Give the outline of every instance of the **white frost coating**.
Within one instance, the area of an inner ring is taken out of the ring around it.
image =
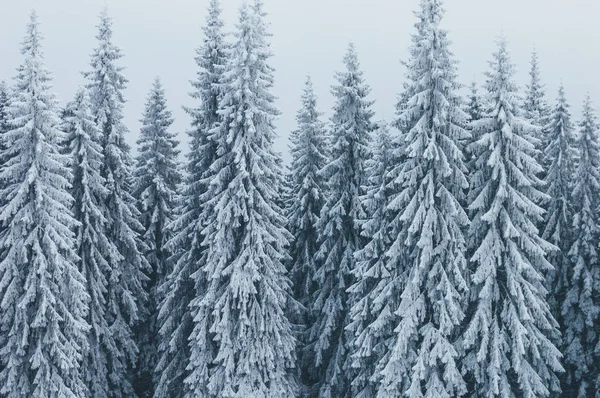
[[[109,241],[117,248],[120,258],[118,262],[112,263],[107,288],[108,313],[106,317],[116,349],[112,351],[108,369],[109,381],[105,386],[105,393],[115,397],[130,397],[134,394],[132,384],[138,355],[138,350],[133,329],[145,315],[145,306],[147,297],[143,285],[147,278],[144,274],[150,267],[142,254],[146,249],[140,237],[142,226],[139,221],[140,215],[136,207],[136,202],[132,195],[131,181],[133,162],[124,136],[129,132],[123,123],[123,108],[124,104],[123,91],[127,82],[122,73],[123,68],[115,64],[122,56],[121,50],[112,43],[112,22],[105,9],[100,16],[97,35],[98,45],[91,55],[91,71],[85,74],[89,82],[87,86],[91,98],[92,112],[102,136],[103,163],[101,171],[108,193],[103,203],[102,211],[107,220],[106,235]]]
[[[564,329],[563,343],[564,361],[567,372],[565,380],[566,393],[574,397],[580,398],[592,396],[600,387],[600,377],[598,368],[599,344],[598,325],[600,321],[600,267],[598,253],[598,244],[600,237],[600,221],[598,211],[600,203],[600,158],[599,127],[596,114],[587,95],[583,107],[583,117],[579,127],[579,132],[576,143],[578,165],[575,174],[572,192],[573,204],[572,245],[568,253],[571,271],[567,273],[566,295],[562,304],[562,313]]]
[[[178,144],[174,134],[168,130],[173,122],[171,113],[167,108],[165,93],[160,81],[157,77],[148,96],[142,119],[142,126],[138,142],[138,154],[133,175],[133,191],[141,214],[140,221],[143,228],[141,235],[147,249],[143,254],[150,265],[149,280],[145,287],[148,295],[147,316],[140,327],[140,334],[138,342],[141,350],[137,369],[139,379],[136,387],[138,395],[153,395],[154,391],[152,380],[157,361],[158,332],[157,315],[159,298],[158,287],[164,282],[168,268],[167,262],[169,255],[166,245],[170,232],[167,228],[173,221],[177,189],[181,179],[178,169],[177,157],[179,152],[176,148]]]
[[[467,286],[465,277],[467,265],[465,256],[467,245],[464,233],[470,222],[463,208],[466,197],[467,182],[462,143],[469,139],[469,134],[465,129],[467,116],[462,110],[458,90],[456,63],[447,34],[440,26],[444,12],[441,0],[422,0],[407,66],[407,80],[403,101],[398,108],[398,125],[402,128],[404,154],[393,175],[399,191],[394,196],[392,209],[397,212],[392,227],[399,232],[389,254],[391,264],[402,264],[403,269],[393,271],[397,274],[404,273],[403,287],[399,301],[393,309],[398,319],[389,353],[381,372],[377,398],[405,395],[409,397],[459,397],[466,393],[466,384],[461,374],[459,364],[460,354],[456,343],[459,327],[463,321]],[[390,285],[396,285],[397,281],[391,280]]]
[[[192,276],[196,284],[196,296],[190,304],[195,327],[190,338],[191,356],[188,369],[186,397],[229,398],[286,398],[296,396],[297,389],[293,374],[295,362],[295,339],[285,312],[291,291],[284,264],[288,234],[284,227],[283,211],[277,204],[279,197],[277,182],[281,181],[278,156],[272,147],[275,136],[273,121],[278,112],[273,105],[275,97],[271,94],[273,71],[268,62],[271,55],[262,1],[256,1],[253,6],[242,5],[233,48],[220,85],[223,93],[219,106],[219,113],[223,120],[213,131],[217,145],[217,157],[210,166],[208,191],[204,193],[206,222],[202,233],[205,247],[200,268]]]
[[[87,349],[86,333],[89,327],[85,319],[87,313],[89,297],[86,291],[84,277],[78,270],[73,231],[78,225],[71,212],[73,199],[69,192],[72,177],[67,157],[61,153],[60,146],[66,135],[60,130],[55,97],[50,90],[50,75],[44,66],[39,29],[36,14],[32,13],[21,52],[25,59],[18,70],[8,108],[8,129],[2,137],[4,166],[0,174],[0,179],[6,183],[1,195],[7,199],[0,210],[0,220],[4,227],[0,235],[0,246],[2,253],[0,268],[0,395],[9,398],[78,398],[87,395],[87,390],[80,371],[82,355]]]
[[[187,156],[186,174],[176,218],[168,227],[172,234],[166,247],[172,254],[169,262],[172,266],[168,276],[158,289],[158,294],[161,298],[158,316],[160,338],[158,358],[155,376],[156,389],[155,398],[180,398],[185,395],[187,384],[183,383],[189,372],[187,368],[190,357],[189,338],[194,327],[188,305],[196,295],[196,289],[191,278],[200,268],[202,254],[204,250],[202,232],[208,214],[205,195],[210,182],[209,169],[217,157],[217,137],[211,132],[221,120],[218,109],[221,93],[220,84],[226,61],[227,48],[224,35],[219,0],[211,0],[204,30],[203,44],[197,52],[196,62],[198,67],[197,78],[192,83],[194,90],[191,95],[197,102],[197,108],[186,109],[192,118],[192,128],[188,133],[190,140],[190,150]],[[204,293],[205,285],[197,285],[197,290]]]
[[[471,194],[469,210],[474,214],[470,237],[473,247],[470,304],[472,311],[462,337],[467,356],[463,363],[465,368],[475,379],[476,387],[475,394],[482,397],[546,397],[559,389],[557,373],[562,372],[561,355],[552,341],[558,337],[557,323],[553,317],[546,299],[543,273],[551,268],[545,255],[557,248],[539,236],[536,224],[542,220],[543,210],[536,204],[548,197],[539,190],[542,182],[536,177],[542,170],[534,156],[536,152],[531,137],[536,128],[521,118],[516,86],[513,80],[514,67],[510,61],[506,41],[502,39],[490,65],[486,85],[489,106],[484,117],[472,125],[478,140],[470,145],[477,171],[471,178]]]
[[[367,183],[366,162],[369,156],[370,135],[373,130],[371,101],[367,99],[370,89],[364,80],[355,48],[351,43],[343,60],[347,70],[336,74],[337,84],[331,90],[336,99],[332,124],[330,160],[320,172],[322,178],[328,182],[328,196],[317,225],[319,236],[319,248],[315,256],[318,266],[315,278],[318,288],[312,301],[312,315],[315,320],[309,332],[309,348],[312,352],[312,368],[317,382],[314,395],[323,398],[344,396],[349,392],[350,382],[346,368],[349,355],[345,328],[348,324],[350,305],[347,290],[352,284],[352,273],[356,266],[355,252],[363,246],[365,238],[361,234],[359,221],[365,217],[360,201]]]
[[[299,336],[298,364],[302,381],[306,386],[310,386],[316,382],[310,354],[308,330],[314,321],[310,308],[311,301],[318,286],[313,279],[317,269],[317,263],[314,256],[318,248],[318,234],[317,225],[325,199],[327,183],[320,171],[327,162],[327,134],[324,123],[320,119],[322,114],[317,108],[317,99],[315,95],[312,80],[308,77],[302,96],[302,106],[297,115],[298,128],[292,132],[290,136],[292,161],[289,172],[289,188],[287,212],[288,220],[288,229],[292,236],[289,252],[291,256],[290,275],[293,285],[294,298],[302,305],[296,322],[304,326]]]

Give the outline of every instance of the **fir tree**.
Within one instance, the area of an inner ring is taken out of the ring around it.
[[[466,164],[469,171],[469,175],[475,172],[474,158],[468,150],[470,144],[478,140],[478,138],[473,130],[472,126],[479,120],[484,117],[484,108],[483,99],[480,95],[476,82],[473,82],[470,87],[470,91],[465,109],[465,111],[469,118],[469,123],[467,124],[467,128],[471,134],[471,136],[465,144],[465,156],[467,160]]]
[[[598,211],[600,203],[600,145],[598,137],[599,126],[589,95],[584,102],[582,119],[576,144],[578,160],[572,191],[573,214],[572,237],[573,243],[568,253],[572,264],[567,276],[566,296],[562,308],[563,324],[565,329],[563,341],[566,370],[564,389],[564,395],[579,398],[597,396],[600,388],[600,334],[600,265],[598,253],[598,242],[600,238],[600,221]]]
[[[73,211],[75,218],[80,224],[76,230],[76,249],[80,260],[78,265],[85,278],[87,292],[90,297],[88,319],[90,330],[88,337],[89,348],[84,357],[82,373],[91,398],[111,398],[109,364],[119,360],[113,357],[118,350],[107,321],[107,288],[112,266],[119,263],[120,256],[115,246],[106,238],[106,221],[102,208],[108,192],[104,186],[105,182],[100,173],[103,161],[100,132],[91,115],[91,105],[87,92],[82,89],[77,92],[73,101],[69,103],[65,109],[64,129],[67,134],[66,146],[70,152],[70,162],[74,178],[71,191],[74,198]]]
[[[152,377],[156,365],[158,338],[158,329],[156,319],[158,300],[157,288],[166,278],[168,251],[166,247],[168,236],[167,226],[173,221],[176,196],[181,177],[177,169],[178,143],[174,134],[168,131],[173,121],[172,114],[167,108],[165,93],[158,77],[154,82],[147,100],[142,120],[142,126],[138,146],[138,154],[134,176],[134,192],[137,199],[143,228],[143,238],[148,250],[144,255],[151,266],[149,283],[145,287],[149,298],[148,310],[149,315],[141,329],[143,334],[141,340],[139,379],[136,388],[139,397],[154,397]]]
[[[5,227],[0,235],[2,254],[0,265],[0,345],[0,395],[6,398],[79,398],[87,395],[80,368],[83,354],[87,348],[86,336],[89,326],[85,320],[89,297],[86,292],[84,278],[78,269],[73,230],[78,225],[71,212],[73,199],[69,192],[72,175],[67,165],[68,159],[58,151],[65,135],[59,128],[56,100],[51,91],[50,74],[45,67],[41,44],[42,39],[36,15],[32,12],[21,50],[24,60],[18,70],[8,109],[8,130],[2,137],[8,160],[0,171],[0,180],[7,182],[1,193],[6,200],[0,211],[0,221]]]
[[[439,27],[444,13],[441,0],[422,0],[418,16],[417,33],[413,37],[413,46],[408,66],[408,91],[411,95],[404,109],[399,109],[399,116],[406,128],[406,159],[399,175],[400,190],[395,201],[402,210],[396,219],[406,231],[404,240],[409,256],[407,260],[407,279],[397,311],[400,321],[395,331],[395,341],[387,366],[383,369],[379,397],[389,397],[404,394],[413,397],[459,397],[467,391],[458,366],[458,349],[454,346],[458,328],[464,317],[463,306],[467,285],[464,277],[466,269],[466,242],[463,232],[469,221],[463,207],[467,182],[461,143],[469,137],[464,127],[468,116],[461,110],[456,75],[456,62],[450,50],[446,31]]]
[[[484,115],[484,109],[481,97],[476,82],[472,82],[470,88],[466,109],[465,110],[469,117],[469,120],[473,122],[481,119]]]
[[[311,322],[308,311],[312,295],[316,289],[314,277],[317,266],[314,257],[318,248],[317,244],[318,234],[316,227],[325,199],[326,184],[319,172],[327,163],[326,132],[324,124],[320,119],[321,115],[317,108],[317,98],[314,92],[312,81],[309,76],[306,82],[302,97],[302,106],[296,117],[298,129],[292,132],[290,150],[292,158],[289,175],[288,214],[288,229],[292,236],[289,249],[291,256],[290,274],[293,285],[294,298],[302,305],[303,309],[299,322],[304,327],[310,326]],[[304,354],[306,342],[306,336],[303,332],[298,339],[302,345],[298,347],[301,378],[304,384],[309,385],[315,381],[310,379],[311,365]]]
[[[10,92],[9,88],[4,81],[0,81],[0,171],[9,158],[6,158],[7,153],[5,145],[5,140],[1,138],[10,130],[9,122],[9,106]],[[6,188],[6,181],[0,181],[0,190]],[[5,204],[5,199],[0,199],[0,208]],[[0,231],[2,227],[0,224]]]
[[[202,233],[205,214],[205,194],[208,189],[209,179],[205,179],[210,167],[217,157],[217,137],[211,133],[221,120],[218,110],[221,93],[220,83],[226,62],[226,48],[219,0],[211,0],[205,27],[203,43],[197,52],[196,60],[198,67],[197,79],[192,82],[195,91],[190,95],[198,102],[198,107],[186,110],[192,117],[192,130],[188,133],[191,142],[186,165],[187,171],[176,219],[168,228],[173,234],[166,246],[172,255],[168,262],[173,266],[159,290],[161,301],[158,316],[160,331],[159,355],[155,375],[155,398],[180,398],[184,396],[186,384],[183,382],[189,373],[186,369],[190,357],[189,340],[193,327],[189,306],[195,295],[194,283],[191,278],[200,268],[200,259],[204,250]]]
[[[537,139],[533,141],[537,151],[536,157],[538,161],[546,170],[548,166],[545,162],[544,151],[548,144],[548,138],[545,130],[550,114],[550,108],[547,103],[545,97],[545,88],[541,81],[538,54],[534,49],[531,56],[530,82],[527,86],[525,102],[524,103],[524,116],[531,124],[537,128],[536,133],[532,134],[532,138]]]
[[[115,343],[116,351],[112,353],[112,361],[108,363],[109,383],[107,389],[113,397],[129,397],[134,396],[132,384],[137,364],[138,350],[134,333],[139,321],[145,317],[144,310],[146,295],[143,285],[147,277],[143,273],[150,268],[142,253],[147,249],[140,238],[142,227],[139,221],[140,215],[132,194],[131,182],[133,162],[125,137],[128,131],[123,122],[124,91],[127,81],[121,72],[123,68],[115,64],[122,56],[121,51],[112,42],[112,21],[105,10],[101,14],[98,29],[98,46],[94,51],[91,58],[92,71],[85,74],[89,81],[88,87],[91,99],[93,115],[102,135],[103,164],[101,170],[108,193],[102,205],[102,211],[107,220],[106,235],[110,242],[115,245],[120,255],[120,262],[112,264],[107,287],[107,311],[106,318]]]
[[[351,44],[344,58],[346,71],[336,74],[338,84],[331,89],[336,99],[332,121],[331,150],[330,160],[320,173],[322,178],[328,182],[328,196],[317,225],[319,236],[319,249],[315,256],[319,265],[314,278],[318,287],[312,300],[312,315],[314,322],[310,331],[310,349],[313,357],[311,365],[314,379],[319,381],[313,387],[313,394],[322,398],[343,397],[349,393],[350,382],[344,372],[348,355],[346,335],[344,329],[349,323],[349,304],[347,290],[352,284],[352,273],[356,265],[354,253],[363,247],[363,239],[358,221],[364,217],[360,201],[367,181],[365,163],[368,158],[370,134],[374,127],[371,121],[373,114],[371,109],[372,101],[367,99],[370,89],[364,80],[354,45]]]
[[[393,310],[390,306],[389,291],[390,280],[395,276],[394,270],[389,268],[389,263],[386,253],[391,244],[389,203],[392,195],[390,173],[392,168],[394,146],[389,128],[385,122],[380,122],[371,151],[373,157],[366,162],[366,171],[368,175],[367,189],[362,201],[365,212],[365,219],[360,221],[363,236],[369,241],[364,247],[356,253],[356,267],[353,271],[355,282],[348,290],[353,304],[350,310],[350,323],[346,328],[350,336],[348,344],[351,355],[351,397],[375,397],[377,389],[377,368],[388,351],[393,329],[389,324]]]
[[[475,397],[546,397],[559,389],[557,372],[563,371],[560,362],[561,354],[551,341],[558,336],[557,325],[546,300],[543,272],[551,268],[544,254],[557,249],[539,236],[536,224],[542,221],[543,210],[536,203],[547,198],[538,188],[541,184],[536,175],[542,170],[534,156],[536,151],[529,138],[536,129],[521,117],[516,85],[513,80],[515,68],[510,61],[506,41],[502,39],[490,65],[486,84],[490,107],[485,117],[473,125],[479,140],[471,144],[477,171],[472,177],[472,195],[469,209],[474,213],[471,231],[474,244],[472,260],[474,271],[471,278],[471,302],[463,338],[464,346],[468,353],[463,363],[475,382],[470,389]]]
[[[551,303],[553,312],[557,319],[560,314],[560,304],[563,300],[567,281],[567,273],[571,266],[567,255],[571,245],[571,236],[573,209],[571,199],[575,162],[575,140],[571,117],[563,86],[561,84],[558,94],[557,102],[545,130],[548,135],[548,145],[545,149],[545,164],[549,165],[545,179],[546,192],[549,197],[542,236],[546,240],[558,247],[558,251],[550,253],[548,258],[554,269],[547,275],[550,288],[549,302]]]
[[[284,228],[283,211],[276,204],[279,199],[276,185],[283,179],[278,168],[278,155],[271,149],[275,138],[273,120],[278,113],[273,104],[274,98],[270,91],[273,84],[273,69],[267,64],[271,54],[262,3],[258,0],[251,9],[247,4],[241,8],[235,44],[223,78],[220,114],[224,121],[214,130],[218,140],[217,158],[210,168],[211,180],[208,191],[203,195],[207,200],[208,218],[203,231],[205,248],[201,269],[192,275],[196,282],[196,296],[191,304],[194,328],[191,338],[190,374],[186,380],[189,390],[188,397],[228,397],[285,398],[297,396],[292,369],[295,361],[295,339],[285,313],[291,294],[291,289],[284,265],[288,234]]]
[[[8,117],[9,117],[8,113],[10,92],[8,87],[4,81],[0,81],[0,134],[2,135],[9,130],[8,121]]]
[[[5,145],[6,141],[3,137],[10,129],[8,122],[9,117],[8,113],[9,107],[9,101],[10,95],[9,90],[5,82],[1,80],[0,85],[0,169],[1,171],[7,161],[7,153]],[[4,339],[7,337],[0,324],[0,347],[4,346],[6,343]],[[0,192],[4,191],[7,186],[7,181],[0,180]],[[7,204],[5,198],[0,198],[0,208],[4,207]],[[3,368],[3,362],[0,356],[0,373]],[[0,224],[0,236],[5,225]],[[0,251],[0,259],[2,255]]]

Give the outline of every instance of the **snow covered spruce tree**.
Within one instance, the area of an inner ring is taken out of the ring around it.
[[[195,89],[191,95],[198,103],[197,107],[186,110],[192,117],[192,129],[188,133],[191,142],[186,165],[187,172],[183,187],[176,219],[168,228],[173,234],[167,244],[167,248],[172,254],[169,260],[170,272],[159,288],[161,300],[158,316],[160,338],[158,360],[155,375],[155,398],[183,398],[186,388],[185,379],[189,372],[186,368],[190,357],[189,340],[193,327],[189,306],[196,293],[191,277],[200,269],[200,260],[204,250],[202,233],[205,217],[205,202],[210,178],[206,178],[210,167],[217,157],[217,136],[212,133],[221,120],[218,110],[221,94],[220,84],[226,61],[226,45],[223,32],[220,4],[219,0],[211,0],[204,32],[203,45],[198,49],[196,60],[198,66],[197,79],[191,83]],[[198,286],[204,292],[204,286]]]
[[[2,136],[8,160],[0,172],[0,180],[8,182],[0,194],[7,199],[0,211],[0,220],[5,227],[0,235],[2,258],[0,262],[0,353],[0,396],[7,398],[80,398],[88,395],[81,373],[82,356],[87,348],[86,335],[89,327],[85,319],[89,297],[86,292],[84,278],[78,269],[73,230],[78,225],[71,212],[73,199],[69,192],[72,175],[67,165],[69,159],[60,153],[60,145],[64,140],[64,134],[59,128],[56,100],[51,91],[50,74],[45,67],[41,45],[42,40],[36,15],[32,12],[21,50],[24,60],[18,70],[8,109],[8,131]]]
[[[318,382],[312,387],[312,394],[321,398],[342,397],[349,393],[350,381],[345,372],[348,350],[345,328],[349,323],[349,306],[347,290],[353,283],[352,273],[356,264],[354,253],[364,245],[358,220],[365,218],[360,202],[367,182],[366,161],[369,156],[370,135],[373,130],[371,101],[367,99],[370,89],[364,80],[354,45],[351,43],[343,60],[347,70],[336,74],[338,84],[331,89],[336,99],[332,124],[330,161],[320,172],[322,178],[328,182],[328,196],[317,224],[319,236],[319,249],[316,255],[318,266],[315,277],[317,289],[312,300],[312,316],[314,321],[309,332],[312,378]]]
[[[325,199],[326,184],[319,172],[325,165],[327,161],[327,137],[324,123],[319,119],[322,114],[317,108],[317,98],[314,92],[312,80],[307,78],[302,98],[302,107],[298,112],[296,119],[298,124],[298,129],[293,132],[290,139],[292,144],[290,150],[292,158],[290,169],[290,195],[291,207],[290,212],[289,230],[293,237],[290,250],[292,259],[291,276],[294,286],[295,297],[301,303],[305,305],[310,301],[311,294],[314,290],[314,275],[316,267],[314,254],[317,250],[316,224]]]
[[[516,85],[513,80],[514,67],[510,60],[506,41],[501,39],[487,75],[486,85],[490,107],[485,116],[473,126],[479,138],[471,147],[476,160],[477,171],[472,177],[472,200],[468,209],[474,213],[471,230],[474,245],[471,259],[474,268],[471,280],[471,302],[463,338],[467,355],[463,363],[474,383],[469,389],[475,397],[546,397],[559,390],[557,373],[562,371],[560,351],[551,342],[558,335],[558,325],[552,315],[546,297],[543,273],[552,267],[544,256],[556,248],[539,236],[536,224],[542,220],[543,210],[535,203],[547,197],[538,188],[541,183],[536,176],[542,169],[534,158],[535,149],[529,138],[536,129],[521,117]]]
[[[123,68],[115,65],[122,55],[120,50],[112,43],[112,22],[105,9],[101,14],[98,29],[98,46],[94,51],[91,58],[92,71],[85,74],[89,81],[88,88],[91,99],[93,115],[102,135],[103,164],[100,170],[108,192],[100,210],[107,219],[106,234],[108,239],[117,249],[120,256],[119,263],[112,263],[107,288],[107,307],[106,320],[115,343],[110,360],[107,364],[109,377],[104,392],[111,397],[130,397],[135,395],[132,384],[137,364],[138,348],[135,340],[134,329],[144,314],[144,306],[147,300],[143,284],[147,278],[144,273],[150,267],[142,254],[146,251],[145,246],[140,237],[142,226],[139,221],[140,217],[132,193],[131,182],[133,162],[125,137],[128,131],[123,122],[123,91],[127,81],[121,72]]]
[[[277,206],[278,196],[277,185],[281,180],[278,158],[272,147],[275,136],[273,121],[278,112],[273,104],[275,98],[270,91],[273,84],[273,70],[268,63],[271,54],[262,2],[257,0],[252,7],[245,4],[241,8],[234,47],[223,78],[220,111],[223,121],[214,131],[218,141],[217,158],[210,168],[208,191],[203,195],[207,200],[207,220],[203,232],[205,249],[201,260],[202,268],[192,275],[196,283],[196,296],[191,304],[194,328],[190,341],[191,346],[190,373],[186,380],[189,390],[186,397],[229,397],[284,398],[297,396],[293,370],[295,359],[295,340],[286,314],[286,306],[291,298],[291,288],[284,264],[288,234],[284,228],[283,210]]]
[[[481,97],[476,82],[472,82],[470,88],[468,99],[465,110],[469,117],[470,122],[476,121],[480,119],[484,116],[484,109]]]
[[[145,286],[148,297],[148,316],[141,327],[139,373],[136,389],[140,397],[154,397],[152,378],[157,360],[158,328],[156,319],[159,299],[157,289],[166,277],[168,253],[166,246],[169,226],[174,218],[175,202],[181,177],[177,169],[178,145],[175,135],[168,130],[173,122],[172,114],[167,108],[165,93],[158,77],[154,82],[146,102],[138,146],[138,153],[134,175],[134,195],[137,199],[143,228],[143,239],[147,249],[144,255],[150,264],[149,281]]]
[[[5,141],[2,137],[4,136],[6,132],[10,130],[8,123],[9,115],[9,101],[11,94],[8,86],[4,81],[0,81],[0,170],[7,160],[6,156],[6,152]],[[6,181],[0,181],[0,191],[6,187]],[[0,207],[2,207],[5,203],[4,199],[0,198]],[[0,231],[2,227],[0,224]]]
[[[8,123],[8,111],[10,94],[9,89],[7,85],[4,81],[0,81],[0,134],[2,135],[9,130]],[[0,139],[0,143],[2,142]]]
[[[578,163],[572,193],[573,212],[572,239],[573,243],[568,253],[571,263],[562,311],[564,330],[563,342],[566,370],[563,388],[564,395],[579,398],[597,396],[600,386],[600,332],[600,262],[598,254],[598,243],[600,239],[600,217],[598,213],[600,202],[600,144],[598,134],[599,125],[589,95],[583,104],[583,115],[576,144]]]
[[[71,191],[74,198],[73,211],[76,220],[80,223],[76,230],[76,248],[79,259],[78,265],[85,278],[87,292],[90,297],[88,319],[91,329],[88,335],[88,348],[83,362],[82,373],[91,398],[112,397],[111,393],[108,389],[110,376],[109,364],[119,360],[112,357],[118,350],[107,320],[107,315],[110,311],[107,305],[107,289],[113,265],[118,264],[121,258],[115,246],[106,236],[106,219],[103,213],[103,205],[108,193],[104,178],[100,175],[103,159],[100,132],[91,114],[91,105],[87,92],[83,88],[76,93],[74,98],[65,109],[64,129],[67,134],[67,146],[70,152],[70,162],[74,178]]]
[[[292,132],[290,150],[292,158],[288,181],[288,229],[292,236],[289,252],[291,256],[290,275],[293,285],[294,298],[305,308],[297,321],[304,327],[310,326],[311,322],[309,310],[312,296],[316,289],[314,277],[317,266],[314,257],[318,247],[318,233],[316,227],[325,200],[326,184],[320,172],[327,162],[327,135],[324,124],[320,119],[321,115],[317,107],[317,98],[314,92],[312,80],[308,77],[302,96],[302,106],[296,117],[298,128]],[[305,333],[300,333],[299,340],[298,354],[301,379],[308,386],[315,381],[310,379],[312,365],[304,354],[307,341]]]
[[[550,112],[550,108],[545,98],[545,88],[541,81],[538,54],[534,49],[531,56],[530,82],[527,86],[525,102],[524,103],[525,118],[533,125],[538,128],[533,137],[537,139],[535,144],[537,152],[536,157],[545,170],[549,165],[545,163],[544,151],[548,144],[548,137],[545,128],[549,121]]]
[[[10,129],[8,125],[8,119],[9,99],[10,95],[8,87],[4,81],[0,81],[0,171],[8,159],[6,158],[7,154],[5,145],[6,141],[3,137]],[[8,336],[4,332],[0,324],[0,347],[4,346],[6,341],[2,340]],[[0,180],[0,192],[4,191],[8,185],[6,181]],[[6,198],[0,198],[0,209],[6,205]],[[0,373],[3,368],[3,362],[0,356]],[[5,225],[0,224],[0,236]],[[0,253],[0,259],[2,256],[1,251]]]
[[[366,192],[361,199],[365,212],[364,220],[359,220],[362,228],[362,234],[368,242],[364,247],[356,252],[356,266],[353,272],[355,282],[348,290],[352,306],[350,310],[350,322],[346,329],[349,334],[348,346],[350,353],[351,397],[372,397],[376,395],[377,385],[375,381],[376,369],[384,355],[389,351],[388,345],[393,329],[388,326],[392,310],[389,306],[388,288],[390,279],[396,274],[389,266],[386,255],[392,239],[389,229],[391,220],[388,206],[392,193],[390,186],[390,171],[392,167],[394,146],[388,125],[384,122],[379,122],[377,131],[371,145],[372,157],[365,162],[368,179]]]
[[[474,168],[475,168],[473,156],[469,151],[469,144],[478,140],[478,138],[473,130],[472,126],[484,116],[484,108],[483,99],[479,92],[476,82],[472,82],[466,104],[465,111],[469,118],[469,123],[466,125],[471,135],[465,145],[465,155],[467,167],[469,171],[469,175],[475,172]]]
[[[458,366],[459,353],[455,345],[459,325],[464,317],[463,311],[467,286],[464,276],[467,262],[465,257],[466,243],[464,232],[469,220],[463,206],[468,185],[461,142],[470,136],[464,129],[468,116],[462,111],[458,91],[459,85],[456,81],[456,64],[446,32],[440,26],[444,12],[441,0],[422,0],[418,16],[417,32],[413,37],[411,57],[407,63],[410,98],[405,108],[399,111],[399,117],[406,128],[406,159],[399,175],[400,191],[394,201],[402,201],[398,220],[406,231],[405,243],[409,256],[407,263],[407,279],[398,308],[394,308],[400,320],[395,332],[395,343],[382,374],[378,397],[393,397],[405,394],[411,397],[460,397],[467,391]]]
[[[549,300],[555,317],[559,320],[560,306],[564,298],[568,272],[572,267],[568,258],[568,254],[572,241],[573,204],[571,198],[575,168],[575,140],[571,117],[562,84],[559,89],[556,106],[549,118],[549,122],[545,127],[548,145],[544,150],[545,164],[549,165],[545,178],[545,184],[546,192],[549,197],[542,236],[546,240],[558,247],[559,250],[548,254],[548,258],[554,269],[548,273]]]

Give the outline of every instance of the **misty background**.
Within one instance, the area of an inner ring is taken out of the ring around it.
[[[86,83],[80,72],[89,70],[89,57],[97,43],[95,38],[99,12],[106,6],[114,22],[114,43],[122,49],[124,57],[119,61],[129,82],[126,92],[125,123],[131,129],[127,139],[134,150],[145,100],[154,78],[160,76],[175,120],[171,131],[179,133],[182,152],[187,152],[187,131],[191,120],[181,107],[196,105],[188,94],[196,74],[195,51],[201,44],[208,0],[2,0],[0,32],[0,78],[10,84],[21,61],[20,46],[31,9],[37,11],[45,39],[43,45],[47,65],[53,76],[53,86],[61,105],[70,100],[78,87]],[[355,42],[366,80],[372,89],[370,98],[375,100],[376,119],[394,119],[394,107],[404,79],[404,69],[400,63],[407,55],[419,0],[264,0],[270,26],[273,57],[270,64],[276,69],[274,93],[278,98],[276,104],[281,113],[277,123],[278,140],[276,147],[288,161],[288,135],[295,127],[296,112],[300,105],[300,95],[307,73],[312,76],[321,109],[328,118],[334,101],[328,89],[335,83],[334,72],[343,69],[342,58],[350,41]],[[502,34],[508,39],[513,61],[517,66],[517,80],[523,87],[527,84],[531,50],[537,49],[548,101],[553,105],[562,78],[575,121],[579,121],[581,104],[586,92],[590,92],[595,105],[600,105],[600,30],[598,24],[600,0],[447,0],[443,27],[449,30],[453,50],[459,62],[459,75],[462,83],[468,85],[474,80],[481,84],[498,36]],[[242,0],[221,0],[228,32],[233,32]]]

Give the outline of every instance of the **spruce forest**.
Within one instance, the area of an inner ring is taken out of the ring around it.
[[[294,132],[278,132],[269,18],[263,0],[249,0],[241,6],[235,26],[225,26],[221,9],[232,2],[210,0],[190,91],[195,106],[187,108],[189,148],[183,149],[172,127],[174,118],[159,77],[149,89],[139,132],[131,132],[125,122],[126,57],[114,39],[110,11],[104,10],[98,18],[96,41],[78,91],[64,107],[52,91],[52,75],[44,63],[42,26],[32,11],[21,45],[21,66],[0,85],[0,398],[591,398],[600,396],[600,125],[591,97],[585,98],[580,121],[571,117],[567,86],[546,94],[537,54],[532,55],[528,86],[517,85],[508,41],[501,36],[490,58],[483,85],[460,83],[450,33],[445,29],[443,0],[419,0],[407,59],[402,60],[406,72],[392,121],[377,120],[357,48],[350,43],[330,91],[335,101],[330,120],[325,118],[311,78],[306,79]],[[289,163],[273,147],[278,135],[289,136]],[[135,149],[125,141],[132,134],[139,136]]]

